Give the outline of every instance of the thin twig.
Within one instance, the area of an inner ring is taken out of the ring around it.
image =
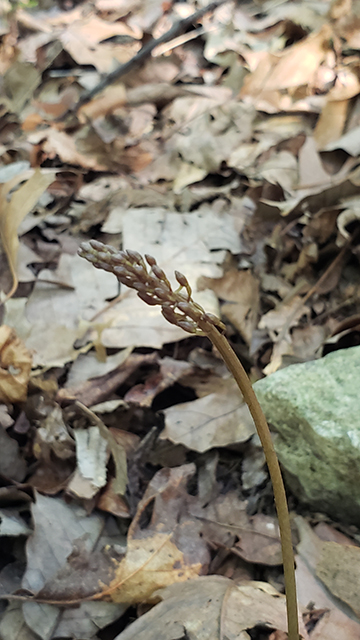
[[[218,7],[229,1],[227,0],[215,0],[206,6],[199,9],[185,18],[176,22],[167,32],[163,34],[157,39],[153,38],[148,42],[129,60],[104,77],[94,88],[82,96],[72,109],[68,110],[61,118],[62,119],[71,113],[77,113],[80,108],[92,100],[96,95],[128,73],[141,65],[148,57],[156,47],[177,37],[181,34],[196,21],[208,13],[213,11]]]

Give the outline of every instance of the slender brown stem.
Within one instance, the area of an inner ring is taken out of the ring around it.
[[[292,544],[290,520],[285,490],[280,467],[266,419],[249,379],[242,365],[225,336],[218,331],[215,326],[205,321],[199,321],[198,323],[203,332],[207,335],[213,344],[217,348],[225,363],[235,379],[253,418],[264,452],[272,483],[279,525],[282,551],[288,624],[288,640],[299,640],[298,613],[293,549]]]
[[[264,452],[272,483],[279,524],[284,569],[286,602],[288,623],[288,640],[299,640],[296,588],[290,521],[284,485],[278,460],[272,441],[268,424],[246,373],[227,340],[221,332],[225,327],[217,317],[205,312],[203,308],[192,299],[190,284],[182,273],[175,271],[175,278],[180,286],[174,292],[165,273],[158,265],[154,257],[146,255],[145,259],[134,250],[117,251],[112,247],[91,239],[90,243],[83,243],[79,249],[79,254],[93,263],[95,267],[113,272],[121,283],[135,289],[142,300],[151,305],[160,305],[165,319],[190,333],[201,333],[207,335],[218,350],[235,379],[253,418]]]

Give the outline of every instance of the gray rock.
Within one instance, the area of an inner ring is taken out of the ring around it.
[[[275,431],[274,444],[288,485],[301,502],[344,522],[360,525],[360,346],[334,352],[318,360],[289,366],[255,383],[254,388],[265,414]]]

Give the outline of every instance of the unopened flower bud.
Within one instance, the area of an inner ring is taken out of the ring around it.
[[[126,251],[127,256],[132,260],[130,261],[140,264],[144,264],[143,261],[142,256],[137,251],[131,250],[130,249]]]
[[[208,322],[214,326],[219,329],[220,333],[226,330],[226,327],[221,321],[218,317],[211,313],[203,313],[201,317],[201,320]]]
[[[89,243],[82,243],[82,246],[86,245],[84,244],[88,244],[92,247],[91,248],[97,251],[103,251],[105,246],[104,244],[98,241],[94,240],[90,240]]]
[[[114,267],[113,271],[116,276],[122,277],[127,276],[127,270],[124,266],[120,265]]]
[[[178,318],[177,314],[174,312],[173,308],[166,306],[162,306],[161,312],[167,321],[173,324],[177,324]]]
[[[197,333],[197,328],[195,323],[185,319],[183,320],[178,320],[176,324],[185,331],[192,334]]]
[[[191,304],[191,303],[185,301],[181,301],[177,303],[176,307],[186,315],[192,317],[193,312],[193,308]]]
[[[168,300],[169,294],[168,290],[166,290],[158,286],[156,288],[155,286],[154,292],[160,300],[164,301]]]
[[[152,256],[148,254],[145,254],[145,257],[146,261],[150,267],[152,267],[157,264],[156,259]]]
[[[153,306],[159,304],[158,300],[155,299],[148,294],[144,292],[138,292],[138,297],[148,304]]]
[[[189,285],[187,278],[180,272],[176,270],[175,270],[174,274],[177,281],[180,285],[184,287],[188,287]]]
[[[166,277],[164,271],[156,264],[152,266],[152,270],[154,274],[158,279],[163,281]]]

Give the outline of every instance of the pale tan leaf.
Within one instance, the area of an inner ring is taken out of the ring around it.
[[[98,492],[101,487],[105,486],[107,473],[106,466],[108,456],[107,453],[107,443],[100,433],[98,426],[91,426],[86,429],[75,429],[74,434],[76,446],[77,469],[68,486],[69,491],[79,497],[87,499],[93,498]]]
[[[267,584],[262,582],[248,583],[238,586],[227,578],[219,576],[207,576],[181,584],[175,584],[159,592],[158,596],[162,601],[128,627],[115,640],[172,640],[186,636],[200,640],[244,640],[249,637],[247,631],[259,625],[284,631],[287,629],[285,604],[285,598]],[[300,631],[304,640],[308,640],[309,637],[300,617]]]
[[[19,244],[17,233],[18,228],[21,222],[36,204],[42,194],[54,179],[53,174],[45,173],[38,169],[37,170],[20,174],[5,184],[0,186],[0,236],[8,261],[13,280],[13,284],[11,290],[7,293],[7,298],[11,297],[14,293],[17,287],[18,282],[16,270],[16,263]],[[9,193],[23,180],[27,181],[15,191],[8,202]]]
[[[323,610],[324,614],[316,625],[311,635],[311,640],[337,640],[343,637],[347,640],[357,640],[360,636],[360,623],[355,617],[351,618],[348,609],[343,608],[338,598],[334,598],[317,576],[317,567],[322,555],[323,543],[312,530],[306,521],[298,516],[296,520],[301,540],[298,549],[298,555],[296,559],[296,576],[298,592],[298,598],[301,605],[307,606],[311,603],[311,610]],[[349,585],[353,586],[353,579],[348,577]],[[331,561],[336,561],[335,555]]]
[[[270,331],[280,332],[285,323],[289,323],[288,329],[297,325],[300,318],[304,315],[308,316],[310,312],[308,307],[307,307],[301,303],[301,297],[297,295],[292,298],[293,299],[282,301],[284,302],[279,303],[277,307],[263,315],[259,323],[259,329],[266,329]]]
[[[225,446],[233,443],[247,441],[254,432],[255,428],[248,407],[244,402],[234,381],[229,379],[218,393],[212,393],[197,400],[176,405],[165,410],[165,428],[161,435],[162,438],[166,438],[175,443],[180,443],[195,451],[203,452],[217,446]]]
[[[108,594],[113,602],[124,603],[148,602],[152,600],[153,593],[158,589],[177,582],[183,582],[198,575],[202,567],[201,563],[196,563],[189,565],[185,562],[184,555],[171,540],[172,534],[158,533],[148,539],[129,539],[126,554],[116,571],[116,577],[104,591],[101,597]]]
[[[70,28],[60,37],[64,48],[74,59],[79,64],[83,65],[90,64],[94,64],[100,73],[110,72],[114,64],[114,57],[121,63],[125,63],[134,55],[135,55],[140,47],[138,42],[126,45],[104,45],[88,42],[80,37],[78,30]]]
[[[330,40],[332,33],[332,29],[329,24],[325,24],[319,31],[311,34],[306,38],[286,49],[277,58],[273,57],[273,62],[274,66],[261,85],[261,91],[271,90],[271,91],[306,85],[314,81],[316,73],[320,64],[324,60],[326,50],[330,48]],[[245,83],[248,92],[249,90],[249,83]]]
[[[316,125],[314,132],[314,138],[317,144],[318,149],[322,150],[329,144],[333,143],[341,137],[346,122],[348,111],[348,99],[335,101],[328,101],[321,113]]]
[[[251,342],[253,331],[256,327],[258,314],[259,302],[259,282],[249,269],[240,271],[234,269],[227,271],[223,277],[218,279],[203,277],[198,284],[199,289],[202,285],[213,290],[219,298],[226,302],[222,306],[222,312],[239,331],[248,344]]]
[[[331,176],[325,171],[319,155],[316,149],[316,141],[310,136],[308,136],[305,141],[299,152],[299,183],[298,188],[302,189],[317,185],[326,184],[331,182]]]
[[[127,100],[125,85],[120,84],[116,84],[116,86],[107,87],[101,95],[95,98],[79,110],[79,116],[82,122],[85,123],[90,119],[92,120],[101,116],[111,113],[116,109],[126,104]]]
[[[88,155],[85,155],[78,151],[74,137],[69,135],[65,132],[54,129],[49,129],[46,133],[46,140],[43,146],[44,150],[51,157],[58,155],[63,162],[82,166],[83,168],[94,169],[100,171],[105,169],[105,167],[97,162],[96,158]]]
[[[328,541],[323,543],[320,557],[316,566],[316,574],[333,595],[350,606],[350,607],[360,620],[360,605],[358,596],[360,589],[360,548],[356,546],[340,544],[334,541]]]

